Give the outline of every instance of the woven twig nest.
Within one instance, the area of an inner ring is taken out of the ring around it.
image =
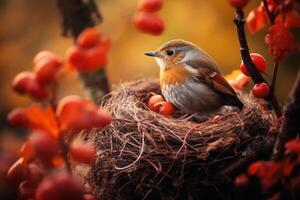
[[[216,199],[229,198],[233,194],[226,187],[231,184],[230,177],[238,173],[234,167],[240,163],[241,166],[250,160],[262,158],[271,151],[267,144],[271,142],[267,133],[273,116],[248,97],[244,96],[240,97],[246,105],[242,111],[225,111],[221,119],[215,122],[209,120],[201,123],[195,121],[190,117],[178,112],[173,117],[166,117],[149,110],[145,104],[151,92],[160,93],[158,80],[143,80],[123,85],[117,90],[108,95],[103,101],[103,106],[111,112],[113,119],[111,125],[102,130],[97,130],[88,135],[86,139],[93,142],[97,148],[97,158],[94,166],[88,170],[78,167],[76,171],[84,177],[85,183],[99,199],[197,199]],[[250,158],[253,153],[254,157]]]

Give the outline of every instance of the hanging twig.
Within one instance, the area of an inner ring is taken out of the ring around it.
[[[250,76],[255,83],[267,83],[266,81],[256,68],[255,65],[252,60],[250,55],[246,37],[244,27],[245,22],[244,17],[244,13],[242,9],[236,9],[236,15],[234,19],[234,23],[236,24],[237,31],[240,47],[240,51],[242,59],[245,65],[248,72],[249,72]],[[269,103],[270,102],[277,116],[279,117],[282,115],[280,106],[278,101],[274,94],[275,93],[270,92],[266,99]]]
[[[282,125],[279,132],[274,146],[273,153],[273,160],[277,161],[282,160],[284,153],[284,146],[286,142],[296,137],[300,132],[300,72],[299,70],[297,78],[291,91],[287,100],[286,105],[284,112],[284,116]]]

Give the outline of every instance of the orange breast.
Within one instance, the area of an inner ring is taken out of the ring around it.
[[[184,67],[180,66],[172,66],[165,70],[161,70],[160,73],[160,83],[161,87],[163,87],[167,84],[172,84],[181,83],[185,82],[188,76],[188,73]]]

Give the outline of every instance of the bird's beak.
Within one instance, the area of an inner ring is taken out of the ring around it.
[[[147,52],[145,53],[144,54],[144,55],[154,57],[158,57],[158,54],[155,52]]]

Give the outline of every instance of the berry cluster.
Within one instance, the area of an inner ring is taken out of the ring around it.
[[[148,101],[148,106],[150,110],[158,112],[163,115],[165,116],[169,116],[173,114],[175,109],[172,103],[165,101],[163,97],[160,95],[154,95],[150,97]]]
[[[42,51],[35,56],[33,60],[33,66],[34,72],[27,71],[19,73],[14,79],[12,85],[13,89],[18,93],[24,95],[24,94],[28,95],[34,99],[42,101],[46,100],[50,97],[50,93],[49,89],[54,81],[58,78],[62,68],[63,62],[61,58],[53,53],[49,51]]]
[[[269,89],[270,91],[268,84],[264,83],[258,83],[256,84],[255,84],[252,90],[252,93],[255,97],[260,98],[264,98],[268,96],[269,94]],[[250,54],[252,60],[255,65],[256,68],[259,72],[264,73],[266,72],[267,66],[266,61],[264,57],[257,53],[254,53]],[[249,76],[249,74],[244,63],[242,61],[240,68],[243,74],[244,74],[247,76]]]
[[[15,127],[26,129],[31,131],[31,133],[21,149],[21,158],[16,161],[10,168],[8,172],[8,179],[13,183],[19,186],[19,199],[56,200],[72,199],[79,200],[95,200],[94,196],[90,194],[85,194],[84,189],[75,176],[71,174],[70,168],[71,162],[80,164],[91,165],[95,161],[96,149],[91,145],[75,137],[77,133],[82,132],[87,133],[94,128],[100,129],[110,124],[111,120],[110,114],[96,105],[90,100],[83,99],[79,96],[73,95],[62,98],[58,103],[55,98],[55,87],[61,76],[63,61],[60,57],[49,51],[42,51],[33,58],[34,72],[23,72],[17,75],[13,81],[13,89],[20,94],[26,94],[41,102],[41,105],[36,104],[22,108],[17,108],[11,111],[8,116],[8,122]],[[102,67],[106,64],[106,56],[110,43],[108,39],[100,40],[100,33],[93,29],[86,29],[77,40],[75,45],[69,53],[67,59],[67,64],[81,72],[88,72],[96,70]]]
[[[111,42],[109,38],[103,38],[100,33],[94,28],[88,28],[80,34],[76,41],[76,44],[68,49],[66,53],[66,59],[67,65],[71,68],[75,68],[79,72],[83,72],[81,73],[95,71],[104,67],[107,63],[107,53],[111,45]]]
[[[293,0],[284,0],[280,1],[272,0],[267,0],[267,7],[271,15],[272,19],[270,19],[271,25],[269,28],[268,33],[265,37],[265,41],[269,46],[269,52],[273,57],[275,62],[281,61],[286,58],[293,53],[299,50],[299,42],[298,45],[293,33],[293,29],[300,28],[300,15],[296,8],[296,2]],[[246,22],[248,29],[252,34],[264,28],[269,22],[268,12],[263,2],[261,4],[250,12],[247,17]]]
[[[162,19],[159,15],[155,13],[161,9],[163,4],[163,0],[140,0],[138,6],[138,10],[133,19],[136,28],[142,32],[148,33],[154,35],[160,35],[164,30],[164,23]]]

